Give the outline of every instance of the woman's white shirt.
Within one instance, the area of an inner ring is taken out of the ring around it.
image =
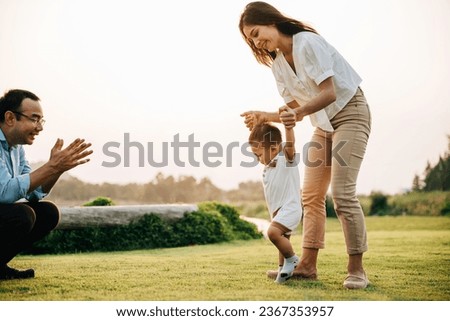
[[[312,125],[330,132],[334,130],[330,122],[331,119],[351,100],[362,80],[356,72],[337,50],[332,46],[321,36],[312,32],[299,32],[293,36],[293,59],[296,72],[292,69],[281,51],[278,51],[277,55],[273,62],[272,71],[275,77],[278,89],[286,104],[296,100],[302,106],[317,95],[320,91],[318,85],[327,78],[333,77],[336,94],[336,101],[324,108],[313,114],[309,115]]]

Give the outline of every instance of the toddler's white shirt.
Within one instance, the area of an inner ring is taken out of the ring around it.
[[[276,163],[276,167],[266,165],[263,174],[263,180],[264,192],[268,209],[272,220],[274,219],[273,214],[278,210],[275,220],[291,230],[295,229],[300,221],[302,216],[300,178],[298,167],[298,157],[291,163],[287,161],[283,153],[282,151],[271,161]]]

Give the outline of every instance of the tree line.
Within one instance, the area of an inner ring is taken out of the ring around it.
[[[145,184],[132,183],[123,185],[110,183],[94,184],[85,182],[66,174],[59,180],[47,198],[58,203],[64,203],[72,205],[81,205],[98,197],[109,197],[116,203],[139,204],[178,203],[196,203],[206,201],[235,202],[264,201],[263,187],[260,181],[249,181],[240,183],[236,189],[228,190],[223,190],[214,185],[208,177],[197,179],[191,176],[181,176],[177,178],[171,175],[165,175],[160,172],[151,180]],[[433,167],[429,161],[422,176],[415,175],[412,186],[412,191],[450,191],[450,135],[448,135],[448,150],[439,157],[439,161]]]
[[[194,203],[206,201],[236,202],[243,201],[257,201],[264,200],[263,188],[261,182],[255,181],[251,181],[240,183],[237,189],[227,190],[223,190],[214,185],[209,178],[197,179],[191,176],[181,176],[177,178],[171,175],[165,175],[159,172],[152,180],[147,183],[142,184],[132,183],[123,185],[107,183],[97,184],[88,183],[69,175],[67,175],[62,179],[57,182],[47,199],[52,200],[58,203],[66,203],[72,205],[82,205],[86,202],[100,196],[111,198],[115,203],[140,204],[179,203]]]
[[[412,189],[414,191],[450,191],[450,135],[448,135],[448,149],[444,154],[439,156],[439,161],[433,167],[428,160],[428,162],[422,177],[415,175],[413,180]]]

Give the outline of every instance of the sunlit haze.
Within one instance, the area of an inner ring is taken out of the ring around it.
[[[159,172],[173,176],[188,175],[198,178],[209,177],[216,186],[225,189],[236,188],[240,182],[261,179],[261,165],[245,167],[240,164],[252,160],[240,151],[249,134],[240,115],[243,111],[254,109],[274,111],[283,104],[270,69],[257,63],[241,36],[237,27],[239,16],[248,1],[193,1],[58,0],[0,0],[0,92],[18,88],[30,90],[40,97],[46,120],[45,129],[26,150],[30,162],[45,161],[58,136],[68,143],[78,136],[92,142],[94,152],[89,163],[70,171],[72,175],[87,182],[136,183],[148,182]],[[363,79],[362,87],[368,99],[373,118],[372,133],[358,183],[358,193],[380,190],[389,193],[396,193],[411,187],[414,174],[422,174],[427,162],[435,163],[447,147],[447,136],[450,132],[450,0],[396,0],[358,0],[288,1],[274,0],[269,2],[286,14],[311,24],[347,59]],[[303,146],[309,141],[312,129],[308,118],[296,125],[297,151],[302,152]],[[188,142],[190,136],[198,144],[190,162],[187,148],[179,148],[180,154],[174,156],[173,141]],[[168,147],[168,165],[160,167],[150,165],[148,158],[153,155],[154,164],[163,160],[165,142]],[[125,163],[124,147],[126,138],[130,143],[128,163]],[[117,160],[113,155],[120,157],[120,163],[113,166],[104,166]],[[140,148],[136,145],[142,145],[144,164],[140,164]],[[208,164],[204,162],[206,149],[210,152]],[[224,151],[213,156],[219,145]]]

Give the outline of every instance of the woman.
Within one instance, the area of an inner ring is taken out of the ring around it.
[[[239,26],[242,35],[259,63],[271,67],[280,93],[286,103],[276,112],[249,111],[242,114],[245,118],[245,123],[250,129],[257,124],[267,122],[281,122],[286,126],[294,126],[306,116],[310,117],[311,123],[316,127],[311,141],[305,171],[302,198],[304,208],[302,256],[293,276],[312,279],[317,278],[317,261],[319,249],[324,249],[325,227],[326,220],[325,197],[330,184],[336,212],[343,228],[348,255],[347,276],[342,284],[349,289],[359,289],[366,288],[369,282],[363,267],[363,254],[368,248],[364,215],[356,195],[356,183],[358,174],[365,152],[370,130],[370,112],[364,95],[359,86],[362,80],[345,59],[310,26],[284,15],[271,5],[263,2],[252,2],[247,5],[241,16]]]

